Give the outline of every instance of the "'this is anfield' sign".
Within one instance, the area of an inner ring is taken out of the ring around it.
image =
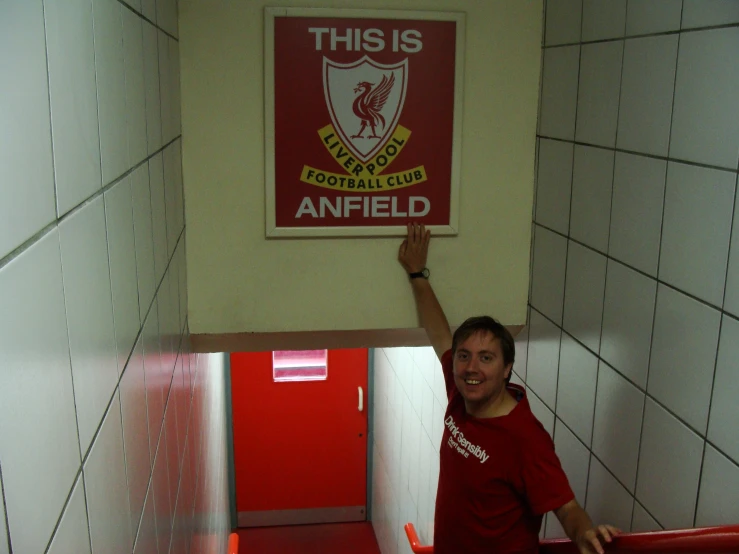
[[[266,8],[266,116],[267,236],[395,235],[404,233],[408,221],[423,222],[438,234],[455,234],[457,229],[464,23],[463,15],[448,13]]]

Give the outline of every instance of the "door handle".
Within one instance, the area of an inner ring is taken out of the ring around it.
[[[358,387],[358,411],[361,412],[363,411],[364,400],[364,396],[363,389],[360,385],[360,387]]]

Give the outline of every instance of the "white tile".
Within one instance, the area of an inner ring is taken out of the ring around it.
[[[168,469],[169,487],[171,514],[173,517],[176,503],[180,473],[179,464],[176,407],[174,402],[171,396],[165,407],[163,440],[166,440],[167,465]]]
[[[620,261],[656,277],[658,265],[666,172],[666,161],[618,152],[615,158],[615,166],[609,246],[609,254]]]
[[[658,291],[648,384],[648,392],[694,428],[703,433],[707,427],[713,374],[719,335],[720,312],[661,284]]]
[[[58,233],[54,230],[0,270],[0,363],[3,385],[0,389],[0,447],[8,521],[16,552],[42,552],[46,546],[71,488],[80,463],[65,315]],[[29,528],[35,529],[33,533],[20,532]]]
[[[622,41],[583,45],[580,66],[576,135],[577,141],[611,147],[615,147],[622,62],[624,45]]]
[[[48,549],[48,554],[66,554],[70,553],[81,554],[90,554],[90,539],[84,492],[83,479],[79,476],[75,483],[67,505],[61,517],[59,525]],[[0,541],[0,552],[3,552],[3,545]]]
[[[159,61],[157,31],[155,27],[148,22],[143,21],[143,43],[145,90],[146,120],[148,151],[150,155],[162,146],[161,100],[159,93],[160,80],[159,75]],[[155,0],[144,0],[145,6],[149,1],[153,5]]]
[[[550,436],[554,434],[554,423],[555,417],[554,413],[536,394],[532,389],[528,389],[527,396],[532,413],[541,423]]]
[[[555,406],[557,391],[557,380],[561,330],[536,311],[531,312],[529,354],[527,376],[527,385],[553,410]]]
[[[739,64],[734,63],[734,57],[739,48],[739,27],[708,31],[685,33],[681,36],[675,88],[675,96],[670,147],[670,157],[735,169],[739,160],[739,99],[735,91],[739,88]],[[739,2],[733,2],[737,6],[739,14]]]
[[[115,0],[93,0],[95,55],[98,93],[98,104],[103,184],[107,185],[126,171],[129,167],[128,151],[126,93],[122,17],[122,6]]]
[[[659,531],[663,529],[655,519],[643,508],[639,502],[635,502],[634,507],[633,521],[632,522],[631,531],[635,533],[642,532]]]
[[[122,552],[132,551],[132,543],[123,446],[120,400],[117,393],[113,399],[84,467],[84,473],[90,531],[93,552],[103,551]]]
[[[559,366],[559,379],[557,387],[557,414],[576,434],[586,445],[590,445],[592,436],[596,387],[598,371],[598,359],[568,335],[563,332],[561,346]]]
[[[186,256],[186,236],[183,232],[176,255],[178,256],[179,295],[180,307],[179,305],[180,322],[179,320],[180,329],[184,329],[186,324],[188,313],[187,277]],[[421,376],[421,381],[425,382],[423,376]]]
[[[739,321],[725,315],[722,324],[712,401],[708,431],[708,438],[736,461],[739,462],[739,437],[736,431],[735,423],[739,418],[739,407],[736,400],[739,396]]]
[[[116,348],[103,200],[102,195],[60,224],[61,251],[68,327],[77,414],[82,452],[86,452],[107,407],[117,383],[119,374],[116,358]]]
[[[572,212],[570,224],[570,236],[575,239],[601,252],[607,252],[609,232],[614,164],[614,152],[609,150],[577,145],[575,151],[572,192]]]
[[[626,17],[626,0],[584,0],[583,7],[582,40],[588,41],[619,38],[624,36]]]
[[[157,14],[157,22],[159,26],[175,37],[178,35],[177,26],[177,4],[176,0],[157,0],[156,4]]]
[[[725,310],[739,317],[739,215],[739,195],[738,193],[735,203],[733,226],[726,284],[725,297],[723,306]],[[737,177],[737,187],[739,187],[739,174]]]
[[[595,409],[595,419],[593,433],[593,451],[599,458],[632,493],[635,485],[645,395],[608,366],[602,362],[599,367],[599,373]]]
[[[182,197],[183,197],[181,174],[181,159],[179,141],[175,141],[163,151],[164,176],[165,182],[165,196],[167,219],[167,238],[169,249],[169,254],[172,255],[184,224]]]
[[[528,325],[514,338],[515,346],[515,358],[513,370],[525,381],[527,374],[527,361],[528,349],[529,327]]]
[[[683,4],[682,0],[628,0],[628,4],[626,24],[626,35],[628,36],[673,31],[680,28],[681,13]]]
[[[443,438],[444,428],[444,422],[445,408],[436,400],[433,407],[433,434],[431,437],[434,448],[437,454],[439,452]]]
[[[617,148],[657,155],[666,156],[668,150],[678,39],[677,35],[660,36],[627,40],[625,44],[618,127]]]
[[[126,96],[127,120],[127,132],[129,152],[129,163],[134,166],[147,156],[147,140],[145,95],[146,97],[143,42],[142,19],[136,14],[124,8],[122,14]]]
[[[567,235],[569,227],[570,205],[570,196],[572,180],[573,152],[573,144],[554,140],[540,139],[539,144],[539,163],[537,175],[537,196],[535,218],[535,222]]]
[[[562,318],[567,249],[567,239],[537,225],[535,230],[534,243],[534,261],[532,271],[532,283],[531,304],[535,308],[557,322],[561,322]]]
[[[739,466],[718,451],[708,443],[705,450],[695,526],[702,527],[720,525],[731,525],[739,521],[739,506],[736,501],[736,492],[739,488]]]
[[[92,0],[44,0],[46,27],[54,159],[58,213],[64,214],[94,193],[101,185],[101,175],[94,51]]]
[[[735,0],[685,0],[683,9],[682,28],[693,28],[707,26],[728,24],[739,22],[739,6]]]
[[[590,453],[586,446],[582,444],[561,420],[557,419],[555,425],[554,437],[555,451],[560,460],[562,467],[566,474],[573,492],[578,502],[582,505],[585,503],[590,459]]]
[[[144,364],[143,340],[139,338],[130,361],[122,377],[120,385],[120,397],[122,409],[123,431],[128,486],[129,502],[131,513],[132,536],[136,535],[140,518],[142,513],[151,470],[148,427],[146,403],[147,403]]]
[[[157,19],[156,0],[141,0],[142,10],[142,14],[148,19],[156,23]]]
[[[130,178],[128,175],[105,193],[105,206],[107,222],[107,232],[115,329],[118,358],[118,370],[122,371],[134,345],[140,326],[133,212]]]
[[[435,400],[432,392],[429,386],[424,381],[417,384],[421,392],[422,401],[421,414],[421,419],[422,425],[429,437],[433,434],[433,408]]]
[[[167,234],[166,233],[166,208],[164,190],[164,176],[163,169],[162,154],[160,153],[150,159],[149,164],[152,217],[153,226],[155,270],[156,283],[158,284],[162,278],[168,262]]]
[[[12,0],[3,3],[3,16],[0,22],[0,62],[3,74],[13,78],[4,78],[0,100],[0,119],[3,123],[3,131],[0,137],[0,198],[0,259],[55,219],[55,205],[49,104],[43,11],[41,1]]]
[[[659,273],[660,279],[716,306],[721,306],[723,301],[735,189],[736,174],[728,172],[677,163],[669,163],[668,167]]]
[[[137,277],[138,281],[140,320],[144,320],[153,299],[156,288],[156,283],[154,263],[154,253],[153,230],[148,161],[131,173],[131,182],[135,239]]]
[[[597,253],[570,240],[568,255],[563,328],[595,352],[599,351],[607,259],[604,255]]]
[[[639,386],[646,389],[657,286],[657,282],[610,259],[608,263],[600,356],[606,361]]]
[[[692,528],[696,504],[703,447],[703,440],[652,400],[648,399],[646,403],[636,496],[655,518],[667,528]]]
[[[588,484],[588,490],[585,508],[595,525],[604,524],[610,524],[622,530],[630,530],[634,500],[627,490],[618,482],[596,458],[592,455]]]
[[[160,105],[162,125],[162,138],[163,144],[166,144],[174,138],[173,117],[172,112],[173,108],[172,103],[172,97],[171,64],[169,48],[169,42],[171,39],[161,31],[157,31],[159,63]]]
[[[540,117],[540,134],[549,137],[573,140],[575,131],[575,118],[578,82],[579,56],[580,46],[566,46],[568,47],[547,48],[544,52],[544,60]]]
[[[156,524],[156,533],[159,552],[168,552],[169,538],[171,531],[171,511],[169,489],[169,480],[167,464],[167,454],[165,441],[163,439],[156,454],[153,472],[152,484],[154,495],[154,500]]]
[[[173,40],[169,40],[170,75],[171,87],[172,117],[172,122],[174,133],[177,136],[181,134],[181,95],[180,72],[179,41]]]
[[[143,345],[144,351],[144,363],[148,420],[148,430],[150,438],[150,459],[153,466],[164,415],[164,399],[163,395],[164,381],[161,366],[158,320],[158,308],[156,299],[152,306],[142,332],[144,341]]]
[[[581,32],[582,0],[549,0],[546,4],[546,19],[545,44],[548,46],[559,44],[568,44],[580,42]]]

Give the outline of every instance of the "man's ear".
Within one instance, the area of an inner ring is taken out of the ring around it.
[[[506,367],[505,371],[504,376],[506,379],[509,379],[512,373],[512,368],[513,364],[512,363],[507,366]]]

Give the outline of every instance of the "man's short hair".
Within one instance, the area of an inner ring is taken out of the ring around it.
[[[471,336],[478,333],[489,333],[499,340],[505,366],[511,365],[512,366],[515,360],[515,345],[514,338],[506,327],[490,316],[478,316],[469,318],[460,325],[454,333],[452,341],[452,355],[454,355],[459,345],[465,341]],[[506,381],[510,381],[511,373]]]

